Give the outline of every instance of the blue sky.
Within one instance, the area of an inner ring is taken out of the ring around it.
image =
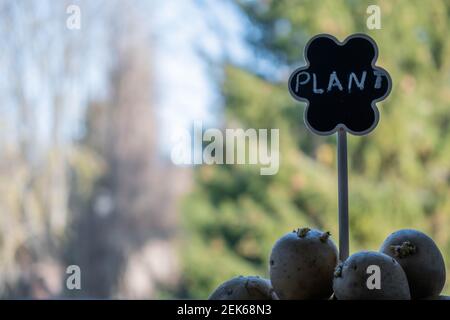
[[[243,64],[250,59],[250,51],[245,42],[244,36],[246,32],[247,24],[244,18],[237,8],[229,1],[166,1],[158,3],[156,18],[153,25],[156,36],[157,105],[163,125],[161,133],[163,142],[179,129],[191,129],[192,121],[201,120],[207,125],[215,126],[219,125],[220,109],[222,102],[218,86],[221,75],[221,64],[227,59],[239,64]]]

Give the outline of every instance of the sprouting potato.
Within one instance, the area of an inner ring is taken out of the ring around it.
[[[227,281],[222,284],[213,292],[209,298],[209,300],[276,300],[278,299],[271,285],[269,280],[261,278],[257,276],[238,276]]]
[[[440,251],[432,239],[425,234],[419,231],[410,229],[403,229],[393,233],[386,239],[381,247],[380,251],[394,258],[401,265],[405,272],[409,283],[411,295],[413,299],[417,299],[439,295],[445,283],[446,275],[445,263]]]
[[[337,264],[338,260],[338,252],[336,247],[329,237],[331,233],[305,228],[301,228],[285,235],[276,242],[272,250],[270,257],[270,277],[274,290],[280,299],[328,299],[332,294],[333,271]]]
[[[338,300],[410,300],[410,293],[407,278],[401,266],[392,258],[382,253],[369,251],[364,251],[353,254],[336,268],[333,284],[334,294]],[[375,272],[371,273],[375,266],[379,271],[379,284],[374,286],[370,278]]]

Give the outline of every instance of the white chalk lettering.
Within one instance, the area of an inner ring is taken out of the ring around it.
[[[353,81],[352,80],[355,82],[357,87],[361,90],[363,90],[367,72],[365,71],[363,71],[361,78],[361,79],[359,82],[357,76],[352,72],[349,77],[348,90],[348,92],[351,92],[352,85]]]
[[[374,73],[374,74],[376,77],[374,88],[378,89],[382,88],[381,87],[382,76],[384,76],[384,72],[383,72],[379,70],[375,70]]]
[[[357,72],[349,72],[347,78],[347,74],[341,75],[339,77],[336,71],[331,72],[328,77],[328,84],[326,88],[326,93],[338,90],[342,91],[346,90],[350,94],[355,87],[362,91],[367,88],[366,83],[369,71],[363,70],[360,74]],[[322,94],[325,92],[324,88],[319,88],[317,73],[309,73],[306,71],[302,71],[297,74],[295,80],[295,92],[298,94],[302,87],[312,80],[312,93],[317,94]],[[375,78],[373,88],[376,89],[382,89],[383,77],[386,77],[386,73],[382,70],[377,70],[378,69],[372,71]],[[347,80],[346,81],[341,82],[341,80]],[[319,77],[321,77],[320,73]]]
[[[337,76],[336,71],[333,71],[329,78],[329,83],[328,85],[327,92],[331,91],[332,87],[337,86],[341,92],[343,89],[343,88]]]
[[[316,75],[317,74],[313,73],[313,92],[319,94],[321,94],[325,91],[322,89],[317,89],[317,82]]]
[[[295,91],[298,92],[299,88],[299,86],[308,83],[310,79],[310,74],[307,72],[303,71],[298,74],[296,78],[296,86]],[[303,76],[301,75],[305,75],[307,76],[306,79],[300,82],[300,76]]]

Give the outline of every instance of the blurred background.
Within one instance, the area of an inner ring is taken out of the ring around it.
[[[377,64],[389,71],[393,80],[392,94],[378,106],[382,117],[376,130],[366,137],[349,137],[350,229],[351,253],[362,249],[377,250],[386,236],[400,228],[417,228],[434,238],[450,266],[450,1],[397,1],[191,0],[104,0],[66,1],[0,0],[0,298],[127,298],[148,299],[171,298],[206,298],[218,284],[235,275],[268,275],[268,256],[276,239],[297,227],[308,226],[330,231],[337,243],[337,182],[335,137],[319,137],[308,132],[302,120],[304,104],[293,101],[287,90],[287,78],[293,69],[303,64],[303,47],[312,35],[323,32],[333,34],[341,40],[353,32],[367,33],[377,41],[380,53]],[[261,176],[256,165],[215,165],[175,166],[170,159],[174,132],[191,129],[193,121],[201,121],[206,128],[278,128],[280,132],[280,169],[277,175]],[[81,290],[68,290],[66,267],[77,264],[81,270]],[[381,30],[368,30],[366,9],[374,4],[381,8]]]

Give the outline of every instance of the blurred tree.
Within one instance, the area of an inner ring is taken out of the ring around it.
[[[174,204],[179,188],[174,188],[171,181],[177,180],[181,185],[183,180],[178,171],[171,168],[158,156],[157,131],[153,105],[152,58],[148,32],[139,21],[144,18],[129,7],[127,17],[115,23],[116,40],[113,45],[114,67],[111,76],[111,95],[105,103],[92,103],[87,110],[86,134],[79,145],[84,154],[94,154],[102,165],[102,171],[97,176],[85,172],[93,164],[84,157],[80,158],[81,163],[74,166],[73,208],[76,214],[67,251],[67,264],[78,264],[82,270],[83,280],[83,290],[74,294],[85,297],[104,298],[116,297],[144,299],[157,298],[158,291],[176,285],[178,278],[178,264],[174,242],[178,223]],[[92,189],[86,190],[84,177],[88,177]]]
[[[158,152],[157,133],[154,107],[151,32],[147,14],[152,7],[148,2],[137,0],[132,3],[112,0],[77,1],[82,13],[81,30],[66,29],[66,8],[73,1],[0,1],[0,32],[4,46],[0,56],[0,296],[11,298],[45,298],[67,296],[106,298],[115,297],[138,298],[155,298],[167,287],[174,286],[178,279],[178,263],[175,251],[177,222],[176,211],[177,198],[189,180],[189,173],[171,168]],[[81,267],[82,291],[65,291],[65,268],[73,263]]]
[[[0,198],[2,214],[0,220],[0,290],[2,295],[13,297],[35,297],[44,298],[56,294],[60,289],[61,266],[58,260],[59,244],[63,236],[67,222],[68,210],[67,170],[69,149],[66,144],[69,107],[73,106],[73,83],[80,79],[76,69],[83,66],[83,55],[77,54],[78,49],[88,53],[90,43],[75,33],[67,33],[65,27],[65,7],[63,2],[53,6],[46,3],[4,1],[0,5],[0,32],[4,46],[0,61],[2,73],[1,81],[1,154],[0,161],[2,174],[0,184],[2,192]]]
[[[290,99],[286,82],[290,71],[303,63],[302,51],[309,38],[318,33],[330,33],[342,40],[351,33],[361,32],[370,34],[379,45],[380,54],[377,64],[389,70],[393,80],[393,90],[389,98],[379,105],[381,116],[380,125],[367,137],[349,137],[350,228],[352,252],[363,249],[377,250],[386,236],[398,228],[418,228],[435,239],[450,267],[450,145],[448,141],[450,133],[450,36],[450,2],[441,0],[428,3],[421,1],[378,1],[381,11],[382,29],[370,31],[366,29],[366,9],[373,2],[367,1],[336,0],[322,1],[269,0],[265,1],[236,1],[253,25],[247,39],[256,52],[255,64],[244,68],[226,64],[223,92],[226,101],[224,127],[261,128],[280,128],[280,172],[273,176],[259,176],[259,167],[242,165],[200,166],[195,171],[195,191],[185,200],[184,223],[188,230],[184,250],[184,285],[179,295],[185,297],[206,298],[213,288],[228,278],[240,274],[257,274],[267,276],[269,254],[274,241],[283,234],[301,226],[311,226],[330,231],[337,242],[337,185],[335,137],[318,137],[307,131],[302,121],[304,105]],[[258,56],[270,62],[272,72],[266,72],[258,67]]]

